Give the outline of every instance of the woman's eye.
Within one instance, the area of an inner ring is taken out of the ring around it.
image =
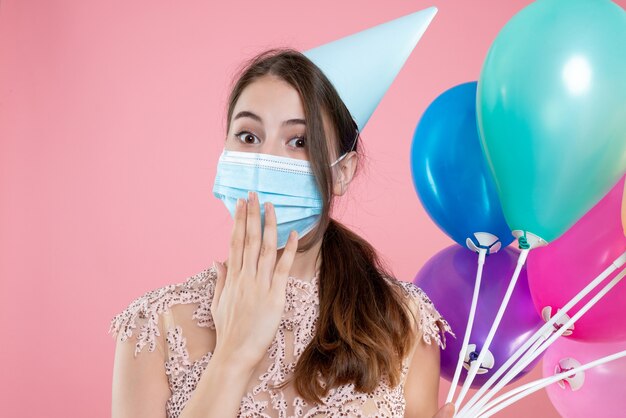
[[[304,137],[295,137],[289,141],[289,144],[291,144],[295,147],[304,148],[306,143],[306,138]]]
[[[258,139],[256,136],[249,132],[245,131],[241,131],[241,132],[235,134],[235,136],[239,138],[240,140],[241,141],[248,144],[253,144],[258,143],[261,141],[256,141],[256,142],[253,140]]]

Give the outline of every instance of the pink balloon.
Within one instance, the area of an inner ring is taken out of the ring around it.
[[[529,286],[535,308],[546,321],[611,264],[620,255],[626,250],[626,238],[623,233],[621,222],[621,204],[625,178],[623,177],[603,199],[599,202],[563,235],[546,246],[534,249],[529,253],[527,270]],[[626,280],[624,278],[603,297],[575,323],[573,329],[566,331],[563,335],[575,340],[584,341],[626,341]],[[572,316],[618,273],[620,268],[568,311],[568,318]]]
[[[545,388],[551,401],[559,413],[566,418],[587,418],[592,417],[615,418],[626,416],[626,398],[625,394],[626,380],[626,356],[585,370],[550,385]],[[557,373],[598,359],[625,350],[626,346],[623,342],[617,342],[599,343],[574,341],[564,337],[560,337],[545,351],[542,367],[544,377],[552,376]]]

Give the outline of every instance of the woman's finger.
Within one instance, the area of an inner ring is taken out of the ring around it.
[[[297,248],[298,240],[298,234],[296,230],[291,230],[286,245],[280,258],[276,264],[271,285],[271,291],[275,292],[275,296],[282,300],[285,292],[287,282]]]
[[[251,278],[256,276],[260,247],[261,246],[260,207],[257,192],[249,192],[247,209],[246,232],[244,244],[242,270],[247,272]]]
[[[245,199],[238,198],[234,218],[234,225],[231,234],[228,263],[228,271],[233,279],[237,277],[242,268],[242,264],[246,229],[247,205]]]
[[[217,275],[214,293],[212,299],[211,310],[216,309],[219,303],[220,297],[225,284],[226,276],[226,272],[223,264],[219,262],[214,262],[213,264]]]
[[[277,232],[275,211],[273,205],[269,201],[265,203],[265,222],[264,229],[258,263],[257,272],[257,277],[265,283],[266,283],[268,289],[270,286],[273,272],[276,260]]]

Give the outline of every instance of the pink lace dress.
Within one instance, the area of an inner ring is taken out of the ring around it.
[[[178,417],[195,388],[212,355],[215,344],[215,328],[210,310],[216,279],[215,269],[210,267],[180,283],[167,285],[147,292],[134,300],[121,312],[112,319],[109,332],[125,341],[133,337],[135,358],[146,348],[151,352],[158,351],[163,357],[162,373],[166,373],[171,395],[164,406],[167,418]],[[281,390],[274,390],[271,386],[285,380],[293,371],[298,358],[313,337],[318,313],[317,277],[307,280],[292,277],[288,279],[286,305],[277,333],[263,360],[258,366],[241,403],[238,417],[312,417],[343,416],[366,417],[404,417],[405,402],[403,387],[408,368],[408,358],[403,365],[401,384],[392,388],[384,377],[377,388],[371,393],[356,392],[353,384],[332,388],[321,404],[311,404],[300,398],[291,384]],[[424,341],[429,344],[433,338],[441,348],[445,348],[445,331],[455,336],[448,323],[438,312],[430,299],[420,288],[411,283],[390,279],[397,282],[417,303],[420,315],[419,323]]]

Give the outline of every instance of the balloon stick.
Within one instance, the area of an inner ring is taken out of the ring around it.
[[[626,350],[615,353],[587,363],[583,365],[564,371],[555,375],[551,376],[531,382],[525,385],[510,391],[515,393],[508,392],[501,397],[494,400],[494,404],[501,402],[500,404],[487,411],[480,413],[476,418],[487,418],[491,416],[517,401],[549,385],[562,379],[588,369],[626,356]]]
[[[478,251],[479,256],[478,259],[478,265],[474,289],[469,316],[464,337],[453,379],[449,391],[446,402],[447,403],[452,401],[462,368],[466,351],[468,346],[474,319],[481,282],[485,259],[488,249],[484,248],[479,248]]]
[[[465,396],[486,354],[504,313],[522,268],[526,260],[530,248],[523,248],[518,259],[517,265],[497,314],[477,359],[472,363],[467,377],[462,388],[458,398],[455,403],[455,411],[458,411],[459,407]]]
[[[537,348],[533,350],[529,350],[497,384],[494,388],[478,401],[478,397],[481,391],[484,393],[493,382],[492,380],[497,379],[504,370],[521,354],[520,351],[525,350],[529,345],[546,337],[545,330],[555,322],[591,290],[618,268],[624,265],[626,258],[626,252],[619,257],[603,272],[586,287],[573,298],[552,318],[525,343],[492,377],[486,384],[482,386],[473,399],[470,400],[459,413],[459,418],[470,417],[476,416],[476,412],[504,386],[525,367],[540,354],[560,336],[578,319],[587,311],[626,275],[626,269],[623,270],[607,284],[592,298],[570,319]],[[475,399],[476,404],[472,406],[472,401]]]

